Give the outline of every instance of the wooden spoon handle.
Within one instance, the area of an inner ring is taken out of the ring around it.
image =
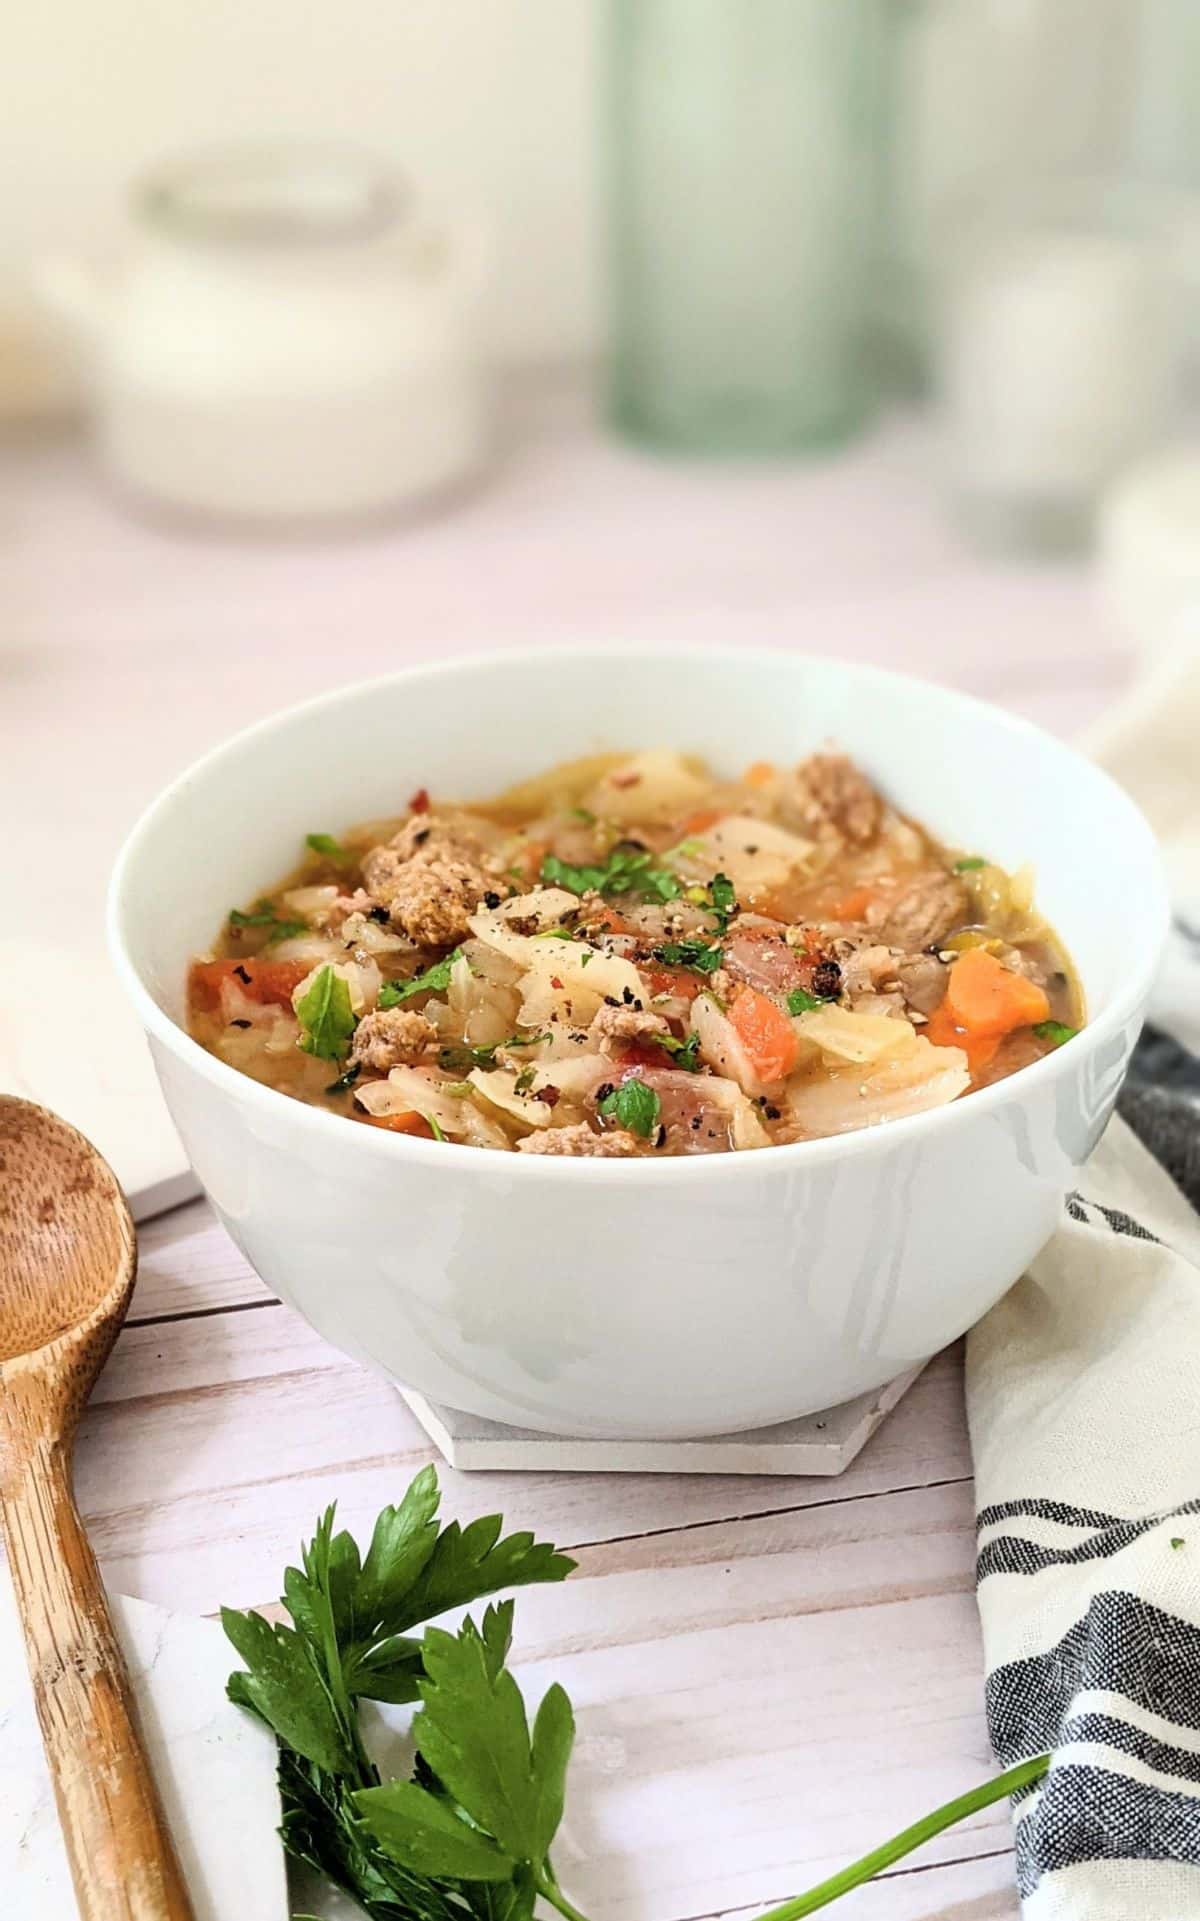
[[[193,1921],[193,1911],[140,1738],[128,1675],[114,1634],[99,1573],[72,1495],[69,1451],[62,1441],[40,1441],[8,1469],[0,1499],[11,1572],[23,1626],[37,1712],[54,1784],[59,1813],[82,1921]]]

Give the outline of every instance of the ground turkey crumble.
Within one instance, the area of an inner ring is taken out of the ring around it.
[[[394,1066],[414,1064],[437,1038],[438,1029],[424,1014],[399,1008],[369,1012],[359,1022],[355,1032],[350,1055],[350,1063],[380,1073],[387,1073]]]
[[[477,838],[430,815],[417,815],[387,843],[369,851],[362,861],[363,880],[372,899],[386,909],[392,926],[422,946],[448,946],[467,938],[469,919],[486,896],[510,891]]]
[[[622,1130],[600,1133],[595,1132],[585,1122],[533,1134],[518,1140],[517,1147],[521,1152],[570,1157],[632,1157],[640,1152],[639,1143],[632,1134]]]

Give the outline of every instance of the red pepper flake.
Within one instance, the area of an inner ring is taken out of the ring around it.
[[[552,976],[550,981],[551,987],[557,991],[563,991],[564,983],[558,976]]]
[[[532,1098],[543,1103],[552,1108],[557,1104],[560,1098],[560,1089],[552,1085],[547,1085],[535,1092]]]
[[[430,808],[430,797],[427,789],[423,785],[410,797],[409,808],[413,814],[423,814],[428,812]]]

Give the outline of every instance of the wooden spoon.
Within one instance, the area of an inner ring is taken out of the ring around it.
[[[86,1400],[124,1318],[137,1269],[134,1232],[124,1198],[109,1167],[86,1139],[44,1108],[0,1095],[0,1508],[42,1734],[53,1777],[62,1828],[82,1921],[194,1921],[192,1909],[138,1732],[129,1680],[114,1635],[100,1578],[73,1496],[70,1476],[74,1437]]]

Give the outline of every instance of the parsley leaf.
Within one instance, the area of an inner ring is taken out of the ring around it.
[[[461,948],[456,948],[452,953],[435,963],[421,974],[407,981],[396,980],[385,982],[379,990],[377,1005],[382,1009],[395,1007],[421,991],[443,991],[449,986],[451,971],[454,963],[461,955]]]
[[[958,860],[954,863],[954,872],[961,873],[982,869],[986,864],[982,857],[969,857]]]
[[[336,973],[332,965],[326,964],[317,973],[308,991],[296,1005],[296,1013],[304,1031],[299,1044],[302,1050],[318,1058],[334,1060],[343,1056],[347,1051],[358,1022],[352,1008],[349,986],[344,978]]]
[[[367,1828],[385,1848],[397,1850],[405,1863],[433,1875],[492,1881],[510,1880],[519,1863],[535,1869],[544,1862],[562,1815],[566,1767],[574,1736],[574,1718],[563,1690],[554,1684],[543,1699],[531,1733],[517,1683],[469,1618],[456,1635],[432,1627],[426,1631],[423,1649],[422,1707],[411,1730],[420,1756],[449,1799],[413,1782],[359,1792],[354,1803]]]
[[[654,1041],[672,1056],[674,1067],[693,1073],[699,1070],[698,1051],[700,1040],[699,1034],[693,1030],[682,1040],[670,1035],[653,1035]]]
[[[826,1004],[821,998],[804,989],[794,989],[787,993],[787,1009],[790,1015],[796,1016],[806,1012],[816,1010]]]
[[[308,923],[299,919],[278,917],[270,900],[264,899],[258,902],[254,911],[250,914],[236,909],[230,911],[227,918],[229,926],[235,929],[266,929],[265,945],[270,945],[308,932]]]
[[[654,866],[652,854],[647,850],[625,845],[617,845],[604,864],[573,865],[552,854],[544,856],[540,872],[542,883],[561,887],[578,895],[591,891],[617,896],[636,891],[650,895],[665,903],[677,897],[682,888],[677,876],[668,869]]]
[[[729,920],[736,910],[737,903],[733,882],[724,873],[718,872],[713,878],[708,889],[712,912],[717,918],[719,932],[724,932]]]
[[[325,833],[309,833],[306,837],[306,845],[310,850],[340,866],[352,865],[356,857],[332,836]]]
[[[537,1046],[551,1038],[546,1032],[524,1036],[515,1034],[495,1043],[473,1046],[466,1043],[448,1043],[439,1049],[439,1065],[448,1070],[460,1072],[476,1067],[489,1069],[495,1066],[498,1052]]]
[[[1033,1025],[1033,1031],[1040,1039],[1050,1042],[1056,1048],[1078,1035],[1078,1029],[1068,1024],[1051,1019]]]
[[[632,1077],[613,1090],[600,1101],[598,1110],[602,1115],[616,1119],[620,1127],[649,1140],[656,1131],[660,1121],[661,1103],[659,1095],[640,1078]]]
[[[723,961],[723,950],[720,945],[693,940],[665,942],[653,949],[653,957],[666,964],[683,967],[702,974],[711,974],[721,966]]]

